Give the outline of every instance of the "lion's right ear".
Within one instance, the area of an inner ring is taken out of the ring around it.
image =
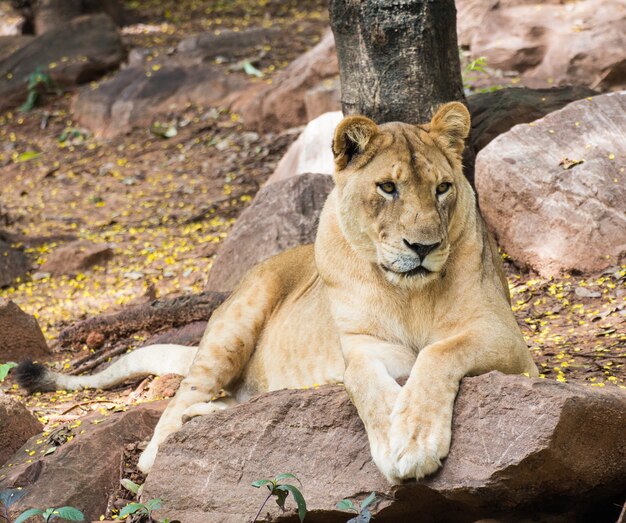
[[[337,170],[341,170],[345,168],[352,159],[363,152],[379,132],[379,128],[373,121],[366,117],[362,116],[348,116],[340,122],[335,131],[332,147]]]

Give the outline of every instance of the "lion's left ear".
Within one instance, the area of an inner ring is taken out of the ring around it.
[[[348,116],[340,122],[335,131],[332,146],[336,167],[338,171],[344,169],[353,158],[365,151],[372,140],[379,132],[379,128],[373,121],[366,117],[362,116]]]
[[[445,145],[457,152],[458,154],[462,154],[464,147],[464,142],[469,134],[471,127],[470,113],[463,103],[455,102],[451,102],[440,106],[430,122],[430,133],[443,141]]]

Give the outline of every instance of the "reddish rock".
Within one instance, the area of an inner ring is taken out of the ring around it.
[[[330,176],[319,174],[307,174],[272,184],[259,191],[252,203],[240,216],[229,235],[220,248],[210,271],[206,288],[215,291],[231,291],[244,274],[256,264],[287,249],[300,245],[314,242],[320,213],[324,203],[334,184]]]
[[[166,374],[164,375],[155,377],[153,381],[149,384],[145,393],[145,397],[147,401],[153,401],[173,397],[177,391],[183,378],[183,376],[176,374]]]
[[[0,363],[10,361],[19,362],[25,359],[39,359],[47,357],[50,352],[43,334],[35,318],[25,313],[13,302],[4,298],[0,298]]]
[[[496,68],[520,73],[525,85],[532,87],[544,87],[552,85],[579,85],[606,90],[618,90],[626,87],[626,62],[623,51],[626,47],[626,11],[622,0],[605,0],[599,10],[597,0],[585,0],[577,2],[533,2],[512,0],[508,2],[477,2],[489,6],[482,16],[473,16],[474,21],[480,20],[478,29],[461,30],[462,41],[466,41],[468,32],[473,34],[469,45],[473,56],[485,56],[489,65]],[[459,9],[459,22],[463,28],[463,13],[466,9]]]
[[[10,243],[3,241],[3,237],[0,233],[0,287],[12,285],[19,278],[24,278],[28,273],[30,269],[30,262],[23,252],[19,249],[12,247]]]
[[[561,108],[574,101],[599,94],[593,90],[583,87],[566,86],[554,88],[541,89],[519,88],[505,88],[492,92],[475,94],[467,98],[472,122],[471,143],[476,153],[482,149],[497,136],[507,131],[517,124],[531,122]]]
[[[83,511],[88,521],[96,520],[106,511],[110,495],[117,489],[120,479],[123,452],[125,445],[139,442],[150,437],[158,419],[166,406],[166,402],[153,402],[130,408],[125,412],[111,413],[107,415],[96,413],[81,419],[79,426],[76,421],[68,423],[73,439],[59,446],[52,454],[45,454],[52,446],[43,435],[34,436],[12,457],[4,468],[0,468],[0,489],[22,487],[28,493],[10,508],[16,514],[28,508],[71,505]]]
[[[39,272],[49,273],[55,276],[66,274],[72,275],[98,265],[105,265],[113,256],[113,251],[109,245],[98,245],[87,241],[79,240],[59,247],[50,254],[47,259],[39,268]]]
[[[588,387],[493,373],[464,379],[455,405],[451,451],[440,472],[418,483],[390,486],[372,462],[365,430],[343,387],[327,386],[314,390],[285,390],[257,397],[245,404],[190,421],[163,444],[145,485],[143,499],[158,497],[165,500],[162,515],[192,523],[248,521],[256,512],[265,495],[249,486],[253,481],[283,472],[292,472],[300,478],[312,521],[345,522],[349,516],[334,507],[341,498],[360,500],[374,490],[382,500],[372,511],[378,522],[442,522],[469,523],[485,517],[509,521],[614,522],[620,510],[611,503],[626,491],[626,448],[622,437],[626,430],[626,394],[618,388],[600,390]],[[289,513],[280,517],[277,507],[266,506],[275,521],[294,520],[293,500],[288,501]],[[612,520],[598,515],[607,509]],[[184,482],[171,481],[171,477],[186,477]]]
[[[4,465],[11,456],[31,437],[41,432],[43,428],[41,424],[33,414],[22,404],[14,400],[8,396],[0,392],[0,466]]]
[[[248,100],[246,105],[238,104],[232,108],[240,113],[247,127],[264,132],[279,131],[292,127],[305,124],[307,120],[305,101],[305,96],[308,90],[316,86],[322,81],[329,78],[335,78],[338,74],[338,64],[336,55],[333,35],[329,30],[316,46],[293,62],[283,71],[273,78],[272,84],[257,92]]]
[[[86,341],[86,345],[91,349],[97,349],[101,348],[104,344],[105,340],[105,336],[101,332],[95,331],[91,331],[88,335]]]
[[[322,82],[316,86],[306,91],[304,100],[305,104],[307,121],[309,122],[325,113],[332,112],[341,111],[341,95],[339,79],[330,79]]]
[[[22,47],[0,62],[0,111],[23,103],[26,99],[28,77],[39,68],[44,72],[50,75],[56,84],[61,87],[73,86],[95,80],[107,72],[119,66],[125,55],[121,39],[115,24],[106,14],[83,16],[35,38],[29,43]]]
[[[546,277],[569,271],[595,272],[626,261],[626,173],[624,169],[626,158],[626,91],[577,101],[530,124],[519,125],[494,140],[478,154],[476,164],[476,186],[483,216],[505,251],[517,262],[531,267]]]
[[[246,80],[240,75],[232,74],[226,75],[222,69],[206,65],[185,67],[177,65],[166,65],[156,71],[145,71],[143,66],[127,68],[94,89],[85,88],[74,101],[72,109],[74,115],[80,124],[88,128],[98,137],[109,138],[127,132],[136,127],[149,127],[157,114],[164,114],[182,110],[190,104],[209,105],[216,103],[222,98],[246,85]]]
[[[279,162],[267,182],[268,185],[275,182],[288,179],[294,176],[312,172],[330,175],[334,173],[334,159],[330,145],[334,135],[335,129],[344,116],[340,111],[326,113],[309,122],[296,140],[291,145]]]

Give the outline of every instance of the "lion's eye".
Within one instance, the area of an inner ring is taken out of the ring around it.
[[[392,182],[386,182],[378,184],[378,188],[384,193],[390,195],[394,194],[396,191],[396,185]]]
[[[447,182],[442,182],[444,183],[440,183],[436,188],[436,191],[437,195],[442,195],[446,193],[451,187],[452,184]]]

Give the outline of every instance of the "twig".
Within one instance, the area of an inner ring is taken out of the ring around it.
[[[77,407],[79,407],[90,404],[99,403],[113,403],[117,405],[119,404],[115,402],[110,400],[88,400],[90,401],[86,401],[74,404],[73,406],[60,413],[58,416],[62,416],[67,414]]]

